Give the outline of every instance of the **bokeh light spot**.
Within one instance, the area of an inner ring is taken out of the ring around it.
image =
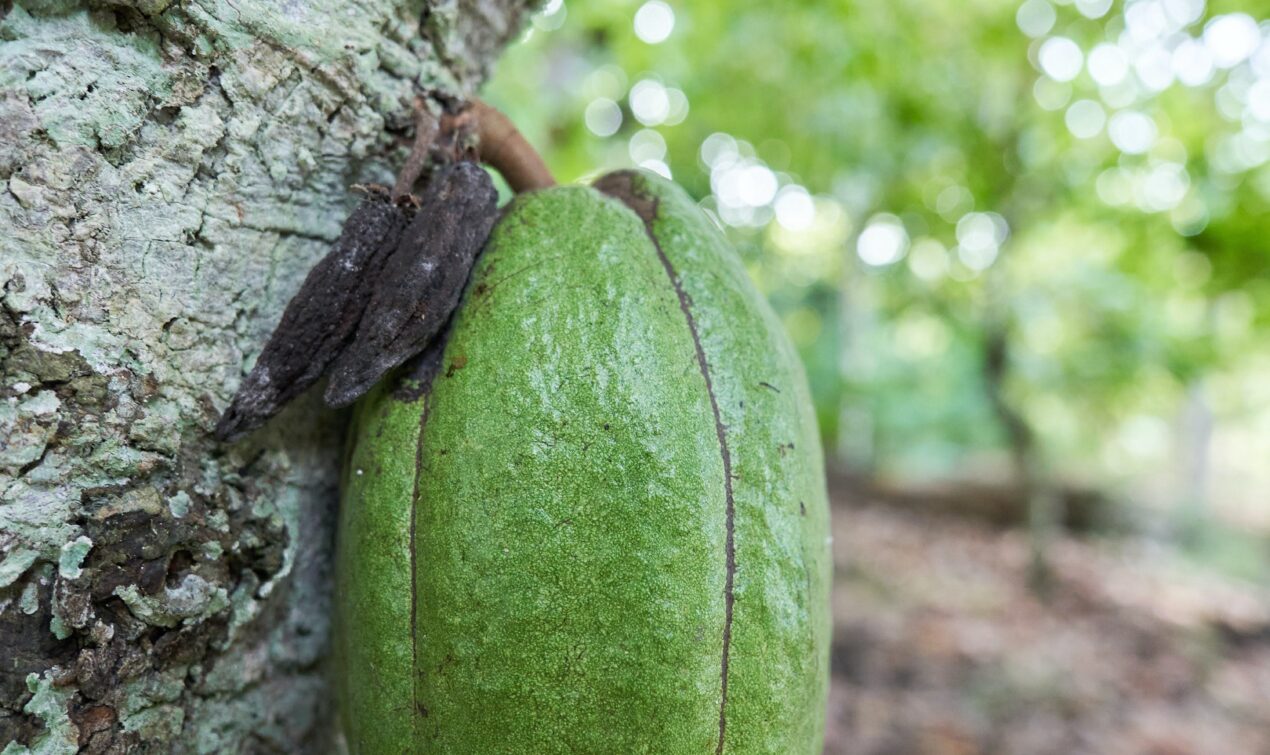
[[[1096,191],[1099,197],[1105,204],[1115,207],[1123,206],[1132,201],[1133,188],[1131,176],[1119,168],[1110,168],[1099,174],[1095,184]]]
[[[908,267],[913,274],[920,279],[929,282],[936,282],[947,274],[949,266],[949,259],[947,251],[943,245],[937,240],[928,237],[920,239],[914,243],[908,258]]]
[[[743,203],[753,207],[763,206],[772,202],[776,195],[778,187],[778,182],[774,173],[764,165],[758,164],[752,164],[736,172],[737,176],[739,195]]]
[[[687,117],[689,110],[689,105],[687,97],[682,90],[672,87],[666,89],[669,109],[662,125],[676,125],[683,122]]]
[[[675,24],[675,17],[673,9],[667,3],[660,0],[648,0],[637,11],[634,17],[634,30],[637,37],[642,41],[649,44],[658,44],[668,39],[672,32]]]
[[[631,109],[637,120],[647,126],[656,126],[664,122],[670,113],[670,103],[666,88],[659,82],[652,79],[643,79],[633,86],[628,96]]]
[[[1039,77],[1033,86],[1033,93],[1037,103],[1045,110],[1058,110],[1066,106],[1070,100],[1072,92],[1071,84],[1056,81],[1046,77]]]
[[[958,259],[971,270],[980,271],[987,269],[997,258],[1000,246],[1008,234],[1008,225],[1001,215],[994,213],[967,213],[957,222],[956,235],[958,242]]]
[[[669,167],[663,160],[657,159],[650,159],[639,162],[639,167],[658,174],[667,179],[672,179],[673,177]]]
[[[1149,150],[1156,140],[1158,133],[1157,125],[1148,115],[1132,110],[1117,112],[1111,119],[1108,128],[1109,134],[1114,145],[1123,152],[1129,154],[1140,154]]]
[[[1177,26],[1182,27],[1192,24],[1202,18],[1204,13],[1206,4],[1205,0],[1163,0],[1163,4],[1166,14]]]
[[[1056,12],[1052,5],[1046,0],[1027,0],[1019,8],[1016,14],[1016,22],[1020,30],[1029,37],[1038,38],[1044,36],[1052,29],[1056,21]]]
[[[1165,13],[1162,5],[1154,0],[1128,4],[1125,10],[1124,17],[1127,35],[1132,40],[1140,44],[1149,42],[1158,39],[1166,33],[1170,25],[1169,18]]]
[[[700,149],[700,155],[703,163],[710,168],[719,167],[736,160],[739,154],[736,140],[726,133],[716,132],[707,137],[702,143]]]
[[[615,101],[607,98],[597,98],[588,104],[584,113],[584,121],[588,129],[597,136],[604,137],[612,136],[620,129],[623,118],[622,110]]]
[[[1078,11],[1084,16],[1091,19],[1096,19],[1106,15],[1110,9],[1112,4],[1112,0],[1076,0],[1075,3]]]
[[[1171,53],[1159,44],[1154,44],[1138,52],[1134,59],[1134,69],[1139,81],[1150,91],[1157,92],[1165,90],[1173,83],[1174,75]]]
[[[628,149],[632,162],[640,165],[646,161],[661,161],[665,159],[667,147],[664,137],[657,131],[650,129],[642,129],[630,137]]]
[[[1181,41],[1172,53],[1171,65],[1175,76],[1185,85],[1195,87],[1204,85],[1213,77],[1215,66],[1212,56],[1205,45],[1192,39],[1188,38]]]
[[[1126,55],[1118,46],[1108,43],[1101,43],[1092,49],[1088,57],[1088,68],[1091,78],[1101,86],[1113,86],[1123,81],[1128,71],[1128,60]]]
[[[1203,34],[1204,43],[1211,54],[1216,65],[1221,68],[1233,67],[1253,54],[1260,42],[1260,30],[1256,21],[1249,15],[1242,13],[1233,13],[1215,17],[1206,24]]]
[[[532,23],[534,28],[544,31],[553,31],[560,28],[564,23],[567,17],[567,11],[564,0],[550,0],[540,12],[533,17]]]
[[[893,264],[903,258],[907,250],[909,241],[907,233],[901,221],[893,215],[879,214],[872,217],[857,239],[857,254],[864,263],[871,266],[883,266]]]
[[[1041,46],[1038,55],[1038,61],[1042,70],[1050,77],[1056,81],[1067,82],[1076,78],[1080,71],[1083,63],[1083,55],[1079,46],[1071,39],[1064,37],[1052,37],[1044,42]]]
[[[1270,78],[1261,78],[1248,89],[1248,111],[1251,116],[1262,123],[1270,124]]]
[[[593,98],[601,97],[616,101],[622,97],[626,90],[626,74],[619,66],[609,64],[598,68],[593,71],[582,81],[582,95]]]
[[[1100,133],[1106,121],[1106,115],[1102,106],[1096,101],[1085,99],[1073,103],[1068,109],[1065,116],[1065,122],[1070,132],[1076,137],[1082,139],[1092,138]]]
[[[791,185],[782,188],[778,193],[774,206],[777,222],[786,229],[795,232],[804,230],[811,226],[815,218],[815,205],[809,193],[802,186]]]
[[[946,220],[953,221],[972,209],[974,205],[974,197],[968,189],[959,185],[953,185],[942,189],[936,199],[935,206],[936,212]]]
[[[1187,192],[1190,182],[1189,176],[1183,165],[1167,162],[1152,167],[1140,184],[1139,207],[1145,211],[1154,212],[1169,210],[1181,203]]]

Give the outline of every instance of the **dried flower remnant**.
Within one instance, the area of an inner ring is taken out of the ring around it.
[[[413,221],[402,234],[397,247],[387,261],[374,287],[354,339],[336,360],[325,396],[327,403],[334,407],[346,406],[365,393],[388,372],[422,351],[440,332],[457,304],[472,266],[483,245],[497,214],[497,194],[487,173],[475,163],[463,161],[442,169],[430,182]]]
[[[315,382],[338,357],[356,330],[370,296],[369,287],[397,245],[410,219],[408,212],[374,192],[352,211],[334,247],[309,273],[297,294],[291,299],[280,321],[250,372],[216,426],[215,436],[222,441],[233,441],[259,426]]]

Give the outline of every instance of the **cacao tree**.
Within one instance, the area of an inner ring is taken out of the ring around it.
[[[411,104],[423,92],[451,98],[474,92],[533,4],[530,0],[483,0],[266,2],[262,0],[101,2],[38,0],[0,6],[0,360],[0,740],[5,754],[91,752],[321,752],[333,746],[327,677],[332,544],[344,416],[324,408],[314,390],[257,433],[231,445],[213,442],[210,432],[299,282],[337,235],[362,183],[390,183],[412,136]]]

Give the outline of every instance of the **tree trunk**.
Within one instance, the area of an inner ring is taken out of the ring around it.
[[[1006,387],[1006,379],[1009,366],[1009,336],[1001,315],[992,315],[984,327],[984,349],[982,372],[990,404],[1002,427],[1008,444],[1016,484],[1021,492],[1026,509],[1030,551],[1028,583],[1039,598],[1046,599],[1051,597],[1054,576],[1049,557],[1052,543],[1061,530],[1066,517],[1065,504],[1045,468],[1043,456],[1034,432],[1021,410],[1010,401]]]
[[[466,95],[480,83],[498,51],[518,30],[531,0],[359,0],[103,0],[34,0],[14,6],[0,0],[0,486],[0,744],[4,752],[321,752],[334,746],[325,664],[329,641],[330,571],[343,419],[309,394],[254,436],[229,448],[211,441],[210,430],[306,272],[323,255],[356,199],[348,187],[361,182],[390,183],[410,133],[410,102],[421,88]]]
[[[1177,422],[1175,458],[1176,472],[1176,498],[1174,504],[1175,526],[1182,541],[1193,543],[1201,534],[1209,514],[1207,493],[1209,481],[1214,423],[1214,414],[1209,402],[1204,382],[1195,377],[1188,384]]]

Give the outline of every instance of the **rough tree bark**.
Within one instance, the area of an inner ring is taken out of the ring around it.
[[[340,459],[342,418],[308,396],[252,437],[230,448],[214,444],[208,433],[308,268],[324,253],[356,198],[348,186],[361,182],[391,183],[410,133],[410,100],[421,87],[470,94],[535,0],[97,0],[36,0],[15,5],[0,0],[0,589],[0,745],[4,752],[320,752],[333,747],[325,678],[333,514]]]

